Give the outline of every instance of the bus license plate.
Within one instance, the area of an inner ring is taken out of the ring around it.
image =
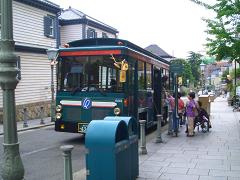
[[[78,126],[78,132],[85,133],[87,129],[88,124],[86,123],[79,123]]]

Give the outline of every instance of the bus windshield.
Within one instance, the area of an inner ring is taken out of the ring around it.
[[[115,92],[123,92],[123,85],[119,81],[119,71],[114,65],[114,61],[110,57],[112,56],[77,56],[75,57],[61,57],[58,64],[58,91],[66,91],[75,92],[77,91],[82,92],[86,91]]]

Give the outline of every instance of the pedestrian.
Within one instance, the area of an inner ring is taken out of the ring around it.
[[[184,102],[181,98],[181,94],[179,92],[178,94],[178,114],[180,122],[180,127],[184,124],[183,119],[184,108],[185,108]]]
[[[189,100],[186,105],[186,109],[187,125],[188,123],[187,128],[187,136],[190,137],[194,136],[194,119],[196,116],[197,109],[197,105],[194,99],[195,99],[195,94],[194,92],[190,92],[188,95],[188,98]]]
[[[166,104],[168,104],[168,108],[169,107],[171,111],[174,111],[175,101],[173,97],[172,95],[171,97],[171,94],[167,92],[166,93]]]

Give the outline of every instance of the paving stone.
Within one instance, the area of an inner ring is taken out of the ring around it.
[[[239,170],[240,172],[240,165],[231,165],[231,170]]]
[[[168,166],[171,167],[175,167],[190,168],[195,168],[197,163],[193,163],[179,162],[170,162],[172,163]]]
[[[197,169],[205,169],[220,170],[230,170],[230,165],[228,164],[229,165],[225,164],[226,165],[220,164],[216,164],[214,163],[212,164],[205,162],[203,163],[196,163],[198,164],[194,167]]]
[[[206,152],[200,151],[184,151],[183,155],[184,154],[189,155],[195,154],[196,155],[203,155],[203,154],[207,155],[207,150]]]
[[[227,160],[227,156],[225,155],[220,155],[222,156],[218,155],[220,156],[215,155],[211,156],[213,155],[199,155],[198,158],[201,159],[217,160]]]
[[[160,172],[165,173],[182,174],[187,174],[188,168],[182,168],[168,167],[163,167],[160,171]]]
[[[158,156],[154,155],[150,157],[149,156],[148,160],[153,161],[165,161],[167,158],[163,156]]]
[[[234,177],[238,177],[240,180],[240,171],[231,171],[217,170],[210,170],[209,175],[212,176],[225,176]]]
[[[153,172],[141,171],[139,173],[139,178],[145,178],[158,179],[159,178],[161,174],[158,172],[157,173]]]
[[[196,163],[200,163],[213,164],[220,165],[218,164],[223,164],[223,160],[208,159],[192,159],[192,161],[190,162]]]
[[[191,157],[190,159],[184,158],[179,158],[174,157],[170,158],[165,158],[167,159],[164,161],[168,162],[182,162],[182,163],[186,162],[190,162],[192,159]]]
[[[161,167],[166,167],[170,165],[170,162],[164,162],[158,161],[160,162],[156,161],[146,161],[142,163],[141,166],[148,165],[156,166]]]
[[[211,176],[200,176],[199,180],[230,180],[226,177],[214,176],[215,177]]]
[[[142,171],[152,172],[156,172],[156,173],[160,171],[162,168],[162,166],[147,165],[143,165],[141,166],[140,166],[139,170]]]
[[[198,180],[199,178],[199,176],[191,175],[184,175],[176,174],[164,173],[160,176],[159,180]]]
[[[228,180],[240,180],[240,178],[232,177],[228,177]]]
[[[209,173],[209,169],[192,169],[190,168],[187,173],[187,174],[194,175],[208,175]]]

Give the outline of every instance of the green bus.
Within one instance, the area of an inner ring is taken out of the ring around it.
[[[94,39],[87,39],[74,41],[69,43],[63,48],[59,49],[56,68],[57,68],[56,118],[55,125],[55,130],[60,132],[85,133],[87,126],[91,120],[101,120],[108,116],[133,116],[136,120],[143,119],[147,120],[146,124],[148,128],[156,124],[156,114],[162,113],[163,109],[163,90],[167,90],[169,86],[169,62],[130,42],[125,40],[108,38],[98,38]]]

